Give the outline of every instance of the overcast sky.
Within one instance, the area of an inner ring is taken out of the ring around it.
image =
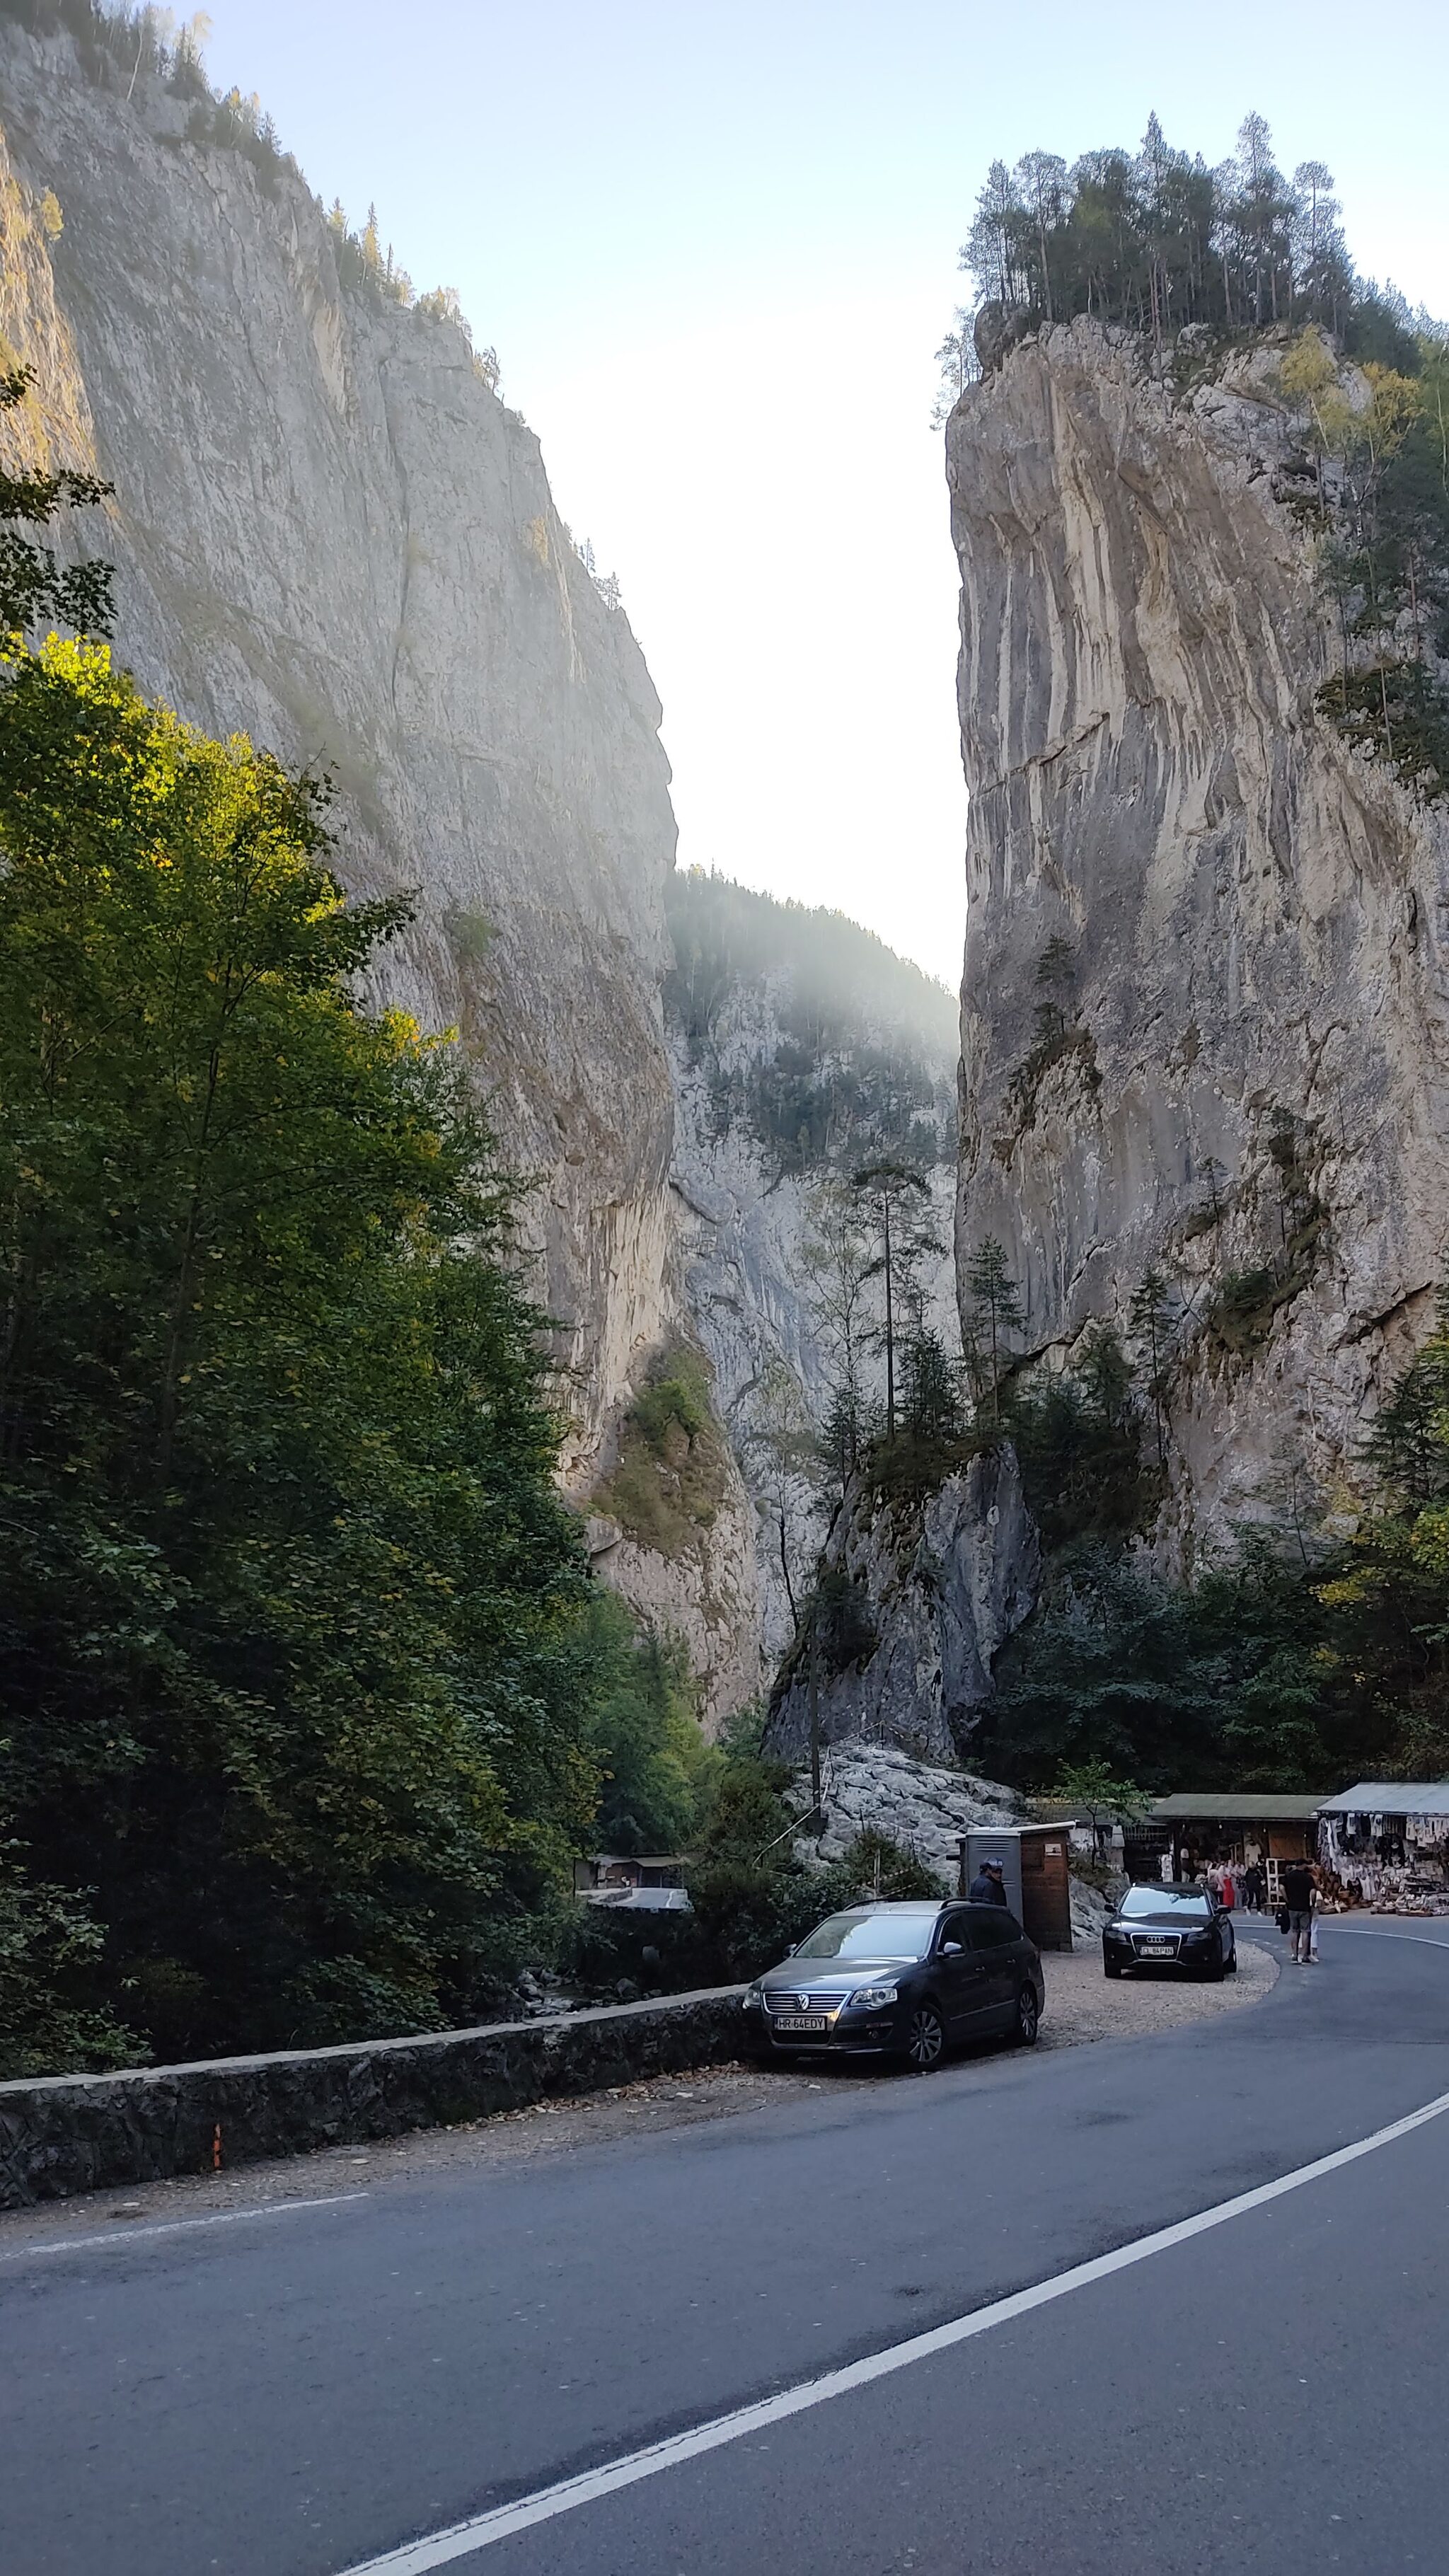
[[[314,188],[359,223],[375,199],[382,233],[419,288],[457,286],[479,342],[497,345],[505,395],[539,432],[560,512],[614,570],[662,698],[684,862],[712,863],[752,884],[846,909],[949,983],[960,971],[964,805],[954,721],[955,597],[931,359],[962,288],[955,260],[989,159],[1136,141],[1155,107],[1172,143],[1223,159],[1246,108],[1268,116],[1282,164],[1320,157],[1335,171],[1358,264],[1442,312],[1449,304],[1449,193],[1442,182],[1449,15],[1440,1],[1224,1],[1190,11],[1144,0],[987,8],[912,0],[437,0],[424,12],[382,0],[212,0],[211,76],[259,93]]]

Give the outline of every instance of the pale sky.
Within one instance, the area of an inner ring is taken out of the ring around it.
[[[212,0],[211,76],[259,94],[315,190],[361,225],[368,203],[417,287],[456,286],[479,342],[497,345],[505,395],[539,433],[560,512],[612,570],[662,696],[682,856],[778,893],[840,906],[952,985],[960,975],[964,806],[954,714],[955,595],[931,357],[965,288],[955,261],[989,159],[1137,141],[1154,108],[1173,144],[1223,159],[1248,108],[1268,116],[1281,165],[1318,157],[1334,170],[1357,263],[1441,313],[1449,306],[1449,193],[1442,184],[1449,19],[1441,0],[1216,2],[1207,12],[1140,0],[981,8],[931,0],[437,0],[423,13],[381,0]]]

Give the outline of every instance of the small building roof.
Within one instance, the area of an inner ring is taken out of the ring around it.
[[[1449,1781],[1427,1782],[1399,1782],[1367,1781],[1358,1783],[1340,1795],[1324,1801],[1322,1811],[1331,1814],[1360,1814],[1391,1813],[1404,1815],[1439,1816],[1449,1815]]]
[[[977,1842],[996,1840],[1007,1842],[1047,1833],[1063,1833],[1069,1831],[1080,1820],[1065,1812],[1058,1817],[1008,1825],[986,1825],[972,1826],[969,1830],[969,1838]],[[958,1840],[967,1838],[959,1835]]]
[[[1322,1793],[1284,1793],[1268,1791],[1237,1793],[1208,1791],[1200,1793],[1177,1793],[1158,1800],[1148,1812],[1146,1821],[1156,1823],[1182,1822],[1227,1823],[1295,1823],[1312,1821],[1328,1802]]]
[[[682,1867],[688,1865],[688,1855],[676,1853],[670,1854],[641,1854],[597,1853],[586,1856],[591,1866],[668,1867]]]

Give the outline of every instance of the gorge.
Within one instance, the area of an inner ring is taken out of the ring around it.
[[[349,897],[409,896],[408,922],[369,968],[368,998],[455,1042],[520,1193],[517,1250],[548,1333],[563,1422],[557,1474],[592,1565],[658,1645],[683,1652],[690,1701],[711,1741],[765,1708],[763,1745],[798,1769],[822,1738],[955,1765],[1044,1789],[1075,1750],[1149,1772],[1190,1757],[1302,1770],[1330,1697],[1361,1740],[1407,1760],[1403,1710],[1437,1742],[1442,1643],[1362,1713],[1360,1665],[1330,1621],[1386,1597],[1352,1552],[1396,1466],[1369,1448],[1434,1334],[1449,1257],[1449,801],[1387,671],[1433,695],[1449,673],[1432,548],[1411,564],[1412,604],[1369,616],[1345,562],[1358,456],[1386,419],[1385,369],[1309,318],[1234,327],[1038,309],[1029,280],[988,305],[946,429],[946,489],[961,579],[960,724],[969,797],[969,930],[960,1003],[848,922],[677,868],[660,705],[614,583],[600,583],[555,508],[538,444],[446,294],[412,299],[239,102],[216,101],[180,51],[124,66],[97,12],[0,7],[0,356],[31,381],[2,419],[9,469],[96,473],[112,486],[102,525],[61,529],[64,560],[103,554],[115,572],[117,660],[190,723],[330,779],[333,863]],[[1188,1714],[1170,1716],[1179,1622],[1247,1534],[1298,1584],[1293,1618],[1232,1672],[1221,1604]],[[1210,1731],[1236,1689],[1273,1705],[1248,1754]],[[1099,1605],[1129,1599],[1158,1659],[1146,1681]],[[765,1803],[739,1828],[752,1865],[777,1822]],[[1444,1405],[1416,1378],[1419,1429]]]

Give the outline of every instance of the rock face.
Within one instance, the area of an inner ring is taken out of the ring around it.
[[[1040,1552],[1013,1452],[1007,1447],[975,1458],[963,1473],[952,1475],[923,1505],[875,1505],[858,1493],[838,1515],[825,1549],[826,1574],[839,1588],[822,1631],[818,1693],[820,1731],[825,1745],[858,1738],[938,1763],[956,1761],[965,1753],[976,1718],[990,1696],[994,1656],[1034,1606]],[[782,1670],[771,1705],[766,1740],[772,1753],[799,1760],[810,1742],[809,1658],[799,1647]]]
[[[1121,1318],[1149,1264],[1168,1275],[1179,1317],[1164,1542],[1180,1559],[1238,1519],[1271,1513],[1287,1486],[1341,1508],[1363,1425],[1427,1316],[1449,1237],[1449,831],[1352,749],[1314,706],[1334,659],[1301,502],[1312,472],[1275,381],[1281,349],[1243,350],[1193,391],[1152,376],[1139,345],[1081,319],[1008,350],[956,408],[947,437],[952,519],[962,576],[960,710],[971,806],[958,1256],[999,1237],[1023,1294],[1030,1348],[1062,1351],[1092,1316]]]
[[[488,386],[456,324],[339,280],[337,237],[291,166],[188,137],[188,105],[143,75],[130,98],[104,53],[84,72],[68,36],[43,41],[0,23],[0,330],[16,358],[34,365],[37,393],[20,418],[33,457],[95,466],[115,483],[108,550],[115,556],[118,652],[148,690],[218,732],[244,730],[289,761],[327,767],[336,783],[337,866],[351,889],[416,891],[416,921],[384,961],[382,989],[430,1029],[457,1027],[509,1161],[529,1178],[523,1230],[538,1297],[557,1324],[571,1423],[564,1455],[568,1490],[582,1498],[607,1462],[614,1428],[655,1348],[688,1329],[669,1180],[674,1123],[659,981],[671,954],[663,908],[675,835],[658,703],[624,615],[590,577],[554,507],[536,439]],[[755,1686],[753,1549],[737,1476],[718,1548],[736,1547],[709,1595],[729,1634],[711,1633],[711,1667],[734,1667]],[[687,1569],[638,1576],[640,1599],[669,1595],[677,1625],[716,1623]],[[90,513],[77,551],[105,551]]]
[[[482,382],[460,329],[339,283],[335,239],[308,189],[279,162],[268,180],[240,152],[185,140],[186,104],[141,81],[132,100],[83,76],[68,38],[43,43],[0,27],[7,164],[0,331],[37,370],[37,421],[57,457],[96,462],[112,482],[119,651],[144,686],[211,730],[238,730],[335,776],[340,868],[360,891],[417,889],[417,921],[387,965],[388,993],[430,1027],[459,1026],[511,1155],[539,1181],[529,1209],[546,1304],[560,1318],[578,1395],[572,1468],[583,1475],[642,1349],[663,1329],[672,1107],[656,989],[667,951],[661,896],[675,841],[656,695],[624,616],[609,612],[556,516],[535,438]],[[47,189],[64,218],[52,241],[35,217]]]
[[[795,1631],[784,1565],[799,1596],[827,1526],[818,1484],[805,1472],[781,1475],[770,1433],[791,1420],[819,1431],[829,1411],[834,1361],[808,1281],[804,1256],[821,1190],[879,1158],[907,1159],[926,1175],[940,1252],[922,1267],[926,1317],[954,1347],[956,1332],[951,1241],[955,1187],[955,1014],[943,992],[839,916],[810,916],[739,887],[699,887],[677,878],[670,900],[681,960],[665,984],[665,1027],[677,1102],[671,1181],[690,1312],[712,1366],[715,1398],[757,1509],[758,1575],[765,1649],[778,1659]],[[736,954],[707,954],[707,995],[701,998],[688,964],[701,939],[700,911]],[[826,956],[809,953],[813,934]]]
[[[594,1511],[586,1524],[593,1568],[659,1632],[670,1632],[684,1643],[695,1679],[701,1723],[707,1736],[716,1737],[731,1714],[759,1695],[762,1680],[755,1514],[732,1456],[728,1478],[710,1519],[680,1555],[649,1548],[605,1512]]]

